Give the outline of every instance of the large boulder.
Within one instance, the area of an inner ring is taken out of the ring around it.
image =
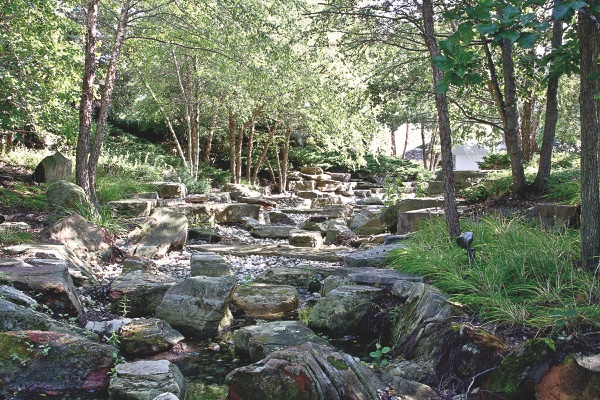
[[[36,167],[32,177],[35,182],[53,182],[61,180],[69,181],[72,176],[72,161],[59,152],[56,152],[55,154],[45,157]]]
[[[245,327],[238,330],[234,333],[234,342],[236,353],[243,357],[249,358],[253,362],[257,362],[273,352],[310,342],[316,343],[324,346],[328,345],[327,341],[315,333],[300,321],[273,321]]]
[[[84,212],[94,213],[95,209],[92,204],[89,198],[85,193],[82,188],[72,183],[65,180],[60,180],[51,184],[46,191],[46,196],[48,207],[48,211],[52,214],[64,214],[66,212]]]
[[[203,253],[196,253],[192,254],[190,262],[191,276],[202,276],[217,277],[233,275],[233,273],[229,265],[222,256],[211,252],[207,252]]]
[[[230,183],[225,186],[224,190],[230,193],[231,198],[236,201],[237,201],[239,197],[252,197],[257,198],[262,197],[263,194],[260,191],[258,186],[253,185],[237,184]]]
[[[296,399],[337,400],[350,399],[379,400],[378,391],[386,387],[376,375],[356,358],[320,345],[308,342],[302,345],[275,352],[270,354],[260,362],[234,370],[227,376],[226,381],[229,386],[229,399],[242,400],[285,400]]]
[[[168,323],[157,318],[151,318],[147,319],[135,319],[126,324],[122,325],[119,332],[121,337],[120,349],[125,354],[131,356],[139,356],[155,354],[171,349],[178,343],[184,339],[182,335],[171,327]]]
[[[161,303],[156,310],[156,316],[164,320],[184,335],[199,338],[212,337],[230,326],[232,319],[228,306],[238,279],[234,276],[218,277],[207,277],[199,276],[189,278],[169,289],[165,295]]]
[[[293,225],[292,226],[286,225],[255,225],[250,231],[251,235],[261,238],[283,238],[288,239],[291,230],[297,230],[297,226]]]
[[[55,264],[34,266],[27,264],[22,264],[9,266],[5,263],[0,266],[0,276],[4,282],[8,282],[16,289],[30,293],[39,294],[41,300],[55,315],[64,314],[75,316],[84,311],[83,307],[75,288],[67,267],[63,261],[61,266]]]
[[[17,305],[33,308],[35,309],[38,304],[36,300],[17,289],[12,286],[4,285],[0,285],[0,299],[3,299]]]
[[[43,229],[40,233],[42,240],[51,243],[60,243],[74,252],[77,256],[83,260],[94,260],[98,259],[107,260],[112,254],[114,240],[110,232],[106,229],[88,221],[79,214],[75,214],[62,218],[50,226]]]
[[[545,225],[550,226],[566,226],[576,228],[580,226],[581,208],[582,207],[574,205],[562,205],[550,203],[540,203],[526,210],[525,215],[540,222]]]
[[[75,284],[80,285],[97,282],[90,265],[77,256],[72,250],[63,245],[45,244],[23,244],[8,247],[4,249],[7,253],[26,259],[30,265],[47,265],[64,263],[67,267],[72,278]],[[0,266],[8,266],[12,264],[22,262],[16,259],[5,259],[0,261]]]
[[[177,280],[165,274],[154,274],[143,271],[133,271],[133,272],[121,275],[111,284],[109,294],[114,312],[126,313],[129,317],[145,317],[152,316],[169,288],[176,284]]]
[[[47,396],[65,397],[69,395],[103,397],[108,389],[111,370],[114,366],[114,348],[108,345],[100,344],[80,336],[63,333],[30,330],[0,333],[0,395],[12,396],[16,392],[20,398],[35,398]]]
[[[407,281],[410,282],[423,282],[423,276],[412,275],[406,274],[394,269],[390,269],[370,267],[340,267],[342,268],[337,268],[333,274],[327,278],[342,277],[346,279],[349,283],[361,285],[366,285],[378,287],[385,287],[389,288],[398,283]]]
[[[297,289],[291,286],[285,285],[278,285],[259,283],[249,283],[238,287],[233,296],[232,305],[244,312],[246,316],[259,319],[273,320],[291,315],[299,306],[299,294]]]
[[[329,220],[327,224],[327,232],[325,238],[325,245],[338,244],[347,244],[352,241],[359,237],[353,232],[349,229],[344,220],[340,219],[333,220]]]
[[[148,217],[156,200],[146,199],[128,199],[124,200],[110,201],[107,204],[111,211],[112,218],[131,218]]]
[[[116,368],[115,372],[110,381],[109,395],[114,399],[151,400],[160,395],[167,393],[171,393],[181,399],[185,399],[186,387],[185,379],[176,365],[166,360],[159,360],[157,361],[139,361],[119,364]]]
[[[535,394],[537,399],[566,399],[573,400],[596,399],[600,398],[600,354],[586,356],[584,355],[570,355],[562,362],[551,367],[542,380],[536,387]]]
[[[308,326],[312,329],[337,335],[368,333],[369,327],[367,323],[368,317],[375,312],[375,299],[382,294],[382,289],[359,285],[340,286],[329,292],[326,297],[320,298],[310,312],[308,318]]]
[[[187,189],[185,184],[180,182],[154,182],[156,187],[156,191],[160,198],[167,199],[171,199],[184,198],[187,194]]]
[[[15,304],[0,297],[0,332],[32,330],[51,331],[75,334],[83,333],[84,330],[76,328],[72,325],[53,319],[45,313],[35,311],[32,307]]]
[[[309,290],[314,292],[320,290],[320,283],[315,272],[305,268],[294,268],[274,267],[267,270],[254,278],[254,282],[281,285],[287,285],[302,289]]]
[[[187,240],[188,220],[186,216],[178,212],[160,208],[154,210],[144,223],[129,234],[128,245],[132,253],[141,256],[152,258],[160,258],[166,255],[170,251],[183,249]]]
[[[349,267],[373,267],[380,268],[385,267],[388,263],[388,259],[391,251],[406,246],[406,244],[396,242],[388,245],[379,246],[373,249],[346,254],[344,257],[344,266]]]
[[[310,231],[297,229],[289,230],[289,244],[296,247],[320,248],[323,244],[323,240],[322,236],[320,232]]]

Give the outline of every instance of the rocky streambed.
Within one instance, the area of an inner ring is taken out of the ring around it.
[[[419,207],[416,199],[404,204],[402,211],[383,207],[374,182],[369,189],[352,188],[345,175],[324,179],[322,171],[306,171],[294,182],[317,181],[294,196],[268,196],[244,186],[231,186],[229,192],[187,197],[181,183],[157,183],[157,191],[113,204],[113,215],[129,219],[132,230],[115,243],[107,239],[103,230],[75,215],[58,220],[39,234],[46,244],[27,244],[4,249],[7,257],[0,259],[0,277],[5,285],[0,288],[0,391],[5,398],[24,399],[42,397],[73,398],[190,399],[387,399],[558,398],[566,392],[584,400],[599,393],[600,356],[580,353],[559,360],[554,344],[547,339],[507,342],[491,327],[480,326],[469,314],[421,278],[385,268],[388,252],[403,245],[402,236],[389,236],[389,226],[408,227],[418,218],[430,218],[435,212],[414,213],[406,208]],[[70,194],[81,195],[76,186],[61,181],[56,186]],[[436,199],[424,199],[428,208]]]

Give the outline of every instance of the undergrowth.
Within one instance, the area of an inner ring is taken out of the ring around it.
[[[579,236],[577,231],[568,229],[543,230],[536,223],[517,218],[495,217],[486,217],[479,220],[462,221],[463,231],[473,231],[475,239],[473,245],[476,250],[475,261],[470,266],[466,251],[460,248],[448,237],[443,219],[435,219],[424,224],[422,230],[411,236],[407,247],[392,252],[391,265],[401,271],[425,276],[437,287],[449,295],[451,300],[464,305],[487,321],[512,326],[524,326],[540,328],[557,328],[565,318],[557,319],[557,315],[569,315],[567,327],[574,330],[584,325],[600,327],[600,283],[598,278],[578,267],[579,251]]]

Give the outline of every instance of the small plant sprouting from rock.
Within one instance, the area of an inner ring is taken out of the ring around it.
[[[372,364],[374,367],[379,366],[384,366],[388,364],[387,360],[383,358],[383,356],[391,351],[390,347],[385,346],[384,348],[378,341],[375,345],[376,346],[376,350],[372,352],[369,353],[373,360]]]

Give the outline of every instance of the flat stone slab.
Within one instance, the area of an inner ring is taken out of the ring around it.
[[[283,225],[257,225],[250,230],[250,233],[254,236],[262,238],[281,238],[288,239],[291,231],[299,228],[297,226]]]
[[[256,277],[252,282],[262,283],[284,285],[289,285],[299,289],[309,290],[313,292],[320,290],[320,283],[316,277],[317,272],[302,268],[291,268],[273,267],[265,271]]]
[[[344,267],[383,267],[387,265],[387,261],[390,251],[403,247],[406,247],[406,244],[396,242],[388,245],[379,246],[371,250],[361,251],[345,255],[344,258]]]
[[[232,305],[244,312],[246,316],[258,319],[274,320],[283,318],[292,314],[300,306],[299,292],[295,287],[288,285],[278,285],[262,283],[250,283],[239,286],[233,295],[232,301]]]
[[[4,223],[0,223],[0,232],[30,232],[32,227],[28,224],[24,222],[2,222]]]
[[[172,250],[179,250],[183,248],[187,239],[188,223],[187,217],[181,213],[166,209],[154,209],[152,213],[141,226],[130,233],[128,239],[128,245],[132,250],[132,254],[150,258],[161,258],[168,252]]]
[[[191,270],[191,276],[200,276],[219,277],[233,275],[233,273],[229,265],[220,254],[206,252],[208,253],[198,253],[192,254],[190,262]]]
[[[155,354],[168,350],[184,339],[183,335],[176,331],[167,323],[157,318],[151,318],[149,319],[138,319],[132,320],[128,323],[123,325],[120,330],[121,339],[120,348],[125,354],[136,356]]]
[[[399,271],[392,269],[372,268],[374,267],[354,268],[344,267],[336,270],[333,275],[336,276],[347,278],[349,282],[361,285],[373,285],[377,287],[386,286],[392,286],[398,281],[423,282],[423,277],[421,276],[405,274]]]
[[[185,379],[176,365],[166,360],[158,360],[156,361],[139,361],[128,363],[123,363],[116,366],[115,373],[111,379],[109,390],[110,397],[116,399],[137,399],[141,400],[152,399],[167,392],[173,394],[181,399],[185,398],[186,386]]]
[[[136,271],[120,275],[112,284],[109,294],[112,304],[112,308],[114,312],[122,312],[124,308],[127,310],[127,316],[136,317],[145,317],[153,315],[157,307],[161,302],[168,289],[175,285],[179,281],[169,276],[161,273],[154,274],[143,271]]]
[[[187,193],[187,189],[185,184],[180,182],[152,182],[156,186],[156,190],[160,198],[168,199],[177,198],[184,198]]]
[[[83,284],[87,282],[95,283],[96,279],[92,271],[92,268],[80,258],[72,251],[63,245],[45,244],[22,244],[8,247],[4,249],[7,253],[17,256],[19,258],[24,258],[28,259],[32,258],[54,260],[64,260],[71,276],[75,284]]]
[[[189,251],[212,252],[219,254],[225,254],[243,257],[253,255],[280,257],[318,261],[335,262],[343,261],[345,255],[355,251],[354,249],[331,246],[324,246],[318,249],[312,249],[308,252],[306,249],[287,245],[268,244],[264,245],[231,245],[208,244],[204,245],[188,245]]]
[[[157,200],[133,199],[125,200],[112,201],[107,203],[111,210],[112,217],[115,218],[119,217],[126,218],[130,218],[145,217],[149,216],[153,206]]]
[[[258,361],[275,351],[278,351],[288,347],[300,345],[309,342],[316,343],[324,346],[328,345],[327,341],[321,337],[317,335],[303,323],[299,321],[274,321],[246,327],[237,330],[234,334],[234,341],[236,352],[254,362]]]

